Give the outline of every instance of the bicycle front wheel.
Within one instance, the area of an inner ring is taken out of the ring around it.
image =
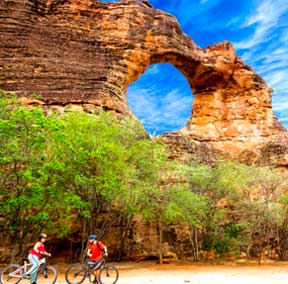
[[[57,269],[54,266],[50,265],[46,266],[48,267],[43,267],[38,271],[37,278],[37,282],[40,284],[53,284],[55,283],[57,279],[58,273]]]
[[[106,265],[102,267],[99,273],[99,280],[101,284],[114,284],[117,282],[119,275],[118,270],[112,265]]]
[[[22,277],[21,270],[22,269],[19,269],[21,266],[17,264],[12,264],[3,269],[0,275],[0,280],[1,284],[15,284],[19,283]]]
[[[83,282],[86,276],[85,268],[79,263],[77,263],[69,266],[65,274],[65,277],[66,281],[70,284],[79,284]]]

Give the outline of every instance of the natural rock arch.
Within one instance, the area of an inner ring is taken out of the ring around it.
[[[227,42],[220,43],[202,50],[188,36],[183,33],[175,17],[134,0],[126,0],[114,3],[102,3],[91,0],[5,0],[0,2],[0,34],[1,38],[0,55],[0,88],[10,91],[14,91],[22,97],[34,93],[41,94],[44,104],[75,105],[80,108],[89,109],[93,106],[99,106],[126,115],[130,114],[125,95],[128,85],[135,80],[152,64],[165,62],[173,64],[187,79],[194,95],[192,115],[187,124],[177,135],[195,141],[204,141],[228,156],[239,159],[242,153],[248,153],[248,160],[252,149],[254,161],[261,153],[261,147],[274,141],[287,141],[286,131],[272,112],[271,99],[272,92],[261,78],[237,56],[231,44]],[[287,165],[287,149],[285,148],[280,164]]]

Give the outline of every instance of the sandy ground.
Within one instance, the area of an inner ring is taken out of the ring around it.
[[[168,264],[161,265],[153,263],[141,262],[143,263],[112,263],[119,269],[119,279],[117,284],[183,284],[187,283],[196,284],[264,284],[288,284],[288,263],[283,263],[267,265],[213,265],[190,265]],[[64,274],[60,273],[57,284],[65,284]],[[89,281],[85,280],[84,284],[89,284]]]
[[[191,265],[169,264],[160,265],[153,262],[142,262],[138,263],[126,262],[120,263],[110,263],[117,267],[119,271],[119,279],[117,284],[183,284],[187,283],[196,284],[284,284],[288,284],[288,263],[266,264],[260,266],[256,264],[244,265],[221,265],[197,264]],[[68,264],[56,264],[59,274],[56,284],[67,284],[65,280],[65,270],[68,266]],[[20,284],[30,284],[28,280],[22,280]],[[82,284],[90,284],[89,280],[85,280]],[[50,284],[48,283],[38,283],[41,284]]]

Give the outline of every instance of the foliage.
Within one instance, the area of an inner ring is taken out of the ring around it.
[[[30,238],[33,233],[45,229],[58,236],[64,236],[78,229],[72,227],[73,221],[81,224],[83,236],[95,229],[96,223],[102,222],[103,234],[106,228],[113,225],[121,216],[129,217],[137,213],[148,216],[150,211],[150,201],[148,197],[157,192],[157,183],[162,169],[167,162],[166,152],[163,145],[156,140],[148,139],[143,129],[137,122],[126,119],[118,120],[109,113],[101,112],[97,116],[84,113],[69,113],[62,116],[45,116],[43,110],[39,108],[26,108],[18,104],[16,99],[2,92],[0,121],[1,145],[0,151],[1,155],[0,187],[1,205],[0,214],[4,217],[11,236],[17,240],[21,234],[24,243],[25,238]],[[106,214],[104,221],[98,218]]]
[[[71,196],[68,197],[64,190],[56,186],[56,180],[48,184],[47,180],[52,181],[47,170],[53,164],[49,157],[47,150],[48,137],[59,128],[56,120],[52,117],[46,117],[42,109],[36,107],[29,109],[17,104],[15,97],[1,93],[0,128],[0,193],[1,199],[0,214],[6,219],[6,225],[11,237],[21,242],[25,243],[26,237],[45,228],[50,229],[53,224],[59,221],[59,215],[66,216],[61,211],[64,207],[66,212],[71,204],[71,199],[76,199]],[[61,236],[65,230],[65,226],[58,226],[58,232]]]
[[[41,108],[27,108],[19,105],[15,96],[1,91],[0,96],[0,217],[5,220],[4,230],[13,241],[19,245],[20,255],[23,251],[22,246],[41,230],[49,230],[50,234],[59,237],[84,238],[98,227],[100,237],[112,226],[121,224],[121,243],[118,250],[124,250],[126,237],[131,227],[132,216],[140,215],[146,220],[157,223],[159,236],[159,258],[163,257],[161,246],[165,239],[163,232],[169,228],[180,228],[182,244],[186,240],[191,246],[194,261],[200,260],[200,251],[213,251],[222,259],[227,252],[238,254],[243,250],[249,255],[258,257],[259,263],[265,251],[276,251],[282,260],[286,259],[288,247],[288,219],[287,178],[286,174],[269,167],[248,166],[243,164],[221,161],[210,166],[193,161],[185,165],[169,161],[165,148],[160,139],[149,139],[142,127],[134,120],[119,118],[105,112],[100,112],[96,115],[84,113],[69,113],[46,116]]]

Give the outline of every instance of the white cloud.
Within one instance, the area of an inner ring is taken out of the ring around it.
[[[270,86],[272,86],[272,88],[279,84],[287,84],[287,72],[285,72],[281,70],[274,72],[271,74],[267,76],[266,75],[266,80],[267,80]]]
[[[148,69],[145,74],[149,76],[150,75],[155,75],[159,73],[159,65],[155,64],[151,66],[148,68]]]
[[[273,111],[277,112],[280,121],[287,127],[284,122],[287,122],[288,110],[288,84],[287,75],[288,63],[287,59],[288,49],[288,23],[287,19],[288,9],[288,0],[281,1],[273,0],[266,0],[259,2],[259,6],[250,14],[242,24],[241,28],[253,28],[252,34],[246,39],[235,43],[234,45],[236,49],[244,51],[241,57],[242,57],[246,64],[250,65],[259,75],[263,77],[269,87],[272,87],[274,91],[272,98],[272,107]]]
[[[177,89],[171,90],[167,94],[165,88],[159,89],[159,85],[156,92],[151,91],[151,89],[147,89],[140,87],[132,87],[128,89],[127,95],[129,98],[129,104],[136,117],[140,120],[148,132],[160,132],[164,129],[171,131],[178,130],[184,126],[189,118],[191,110],[192,96],[187,96],[187,94],[183,94]],[[189,114],[183,117],[183,113]]]
[[[284,100],[280,97],[282,96],[275,96],[272,100],[272,109],[275,114],[275,111],[278,117],[282,117],[288,115],[288,108],[287,97],[285,100],[287,101],[282,101]]]
[[[280,100],[277,102],[273,103],[273,110],[279,112],[285,111],[286,109],[287,113],[286,111],[287,115],[288,115],[288,101],[284,101],[284,102]]]
[[[280,56],[284,55],[287,55],[287,48],[281,47],[279,47],[275,49],[272,53],[272,55],[282,55]]]
[[[270,33],[277,24],[281,16],[288,12],[288,3],[279,3],[279,1],[271,0],[267,0],[265,1],[261,1],[259,6],[257,7],[256,12],[248,16],[247,20],[243,23],[242,28],[250,27],[255,25],[255,30],[253,34],[249,39],[238,42],[236,41],[234,45],[236,49],[247,49],[252,47],[260,43],[266,42],[272,39],[276,34]],[[287,0],[284,1],[287,2]]]

